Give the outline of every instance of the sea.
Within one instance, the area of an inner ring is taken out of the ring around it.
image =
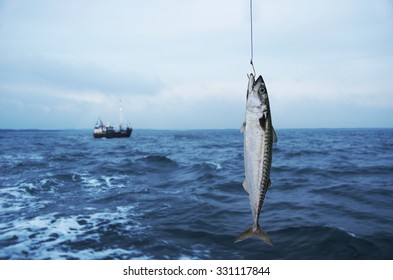
[[[259,222],[274,242],[274,248],[255,238],[234,244],[237,236],[253,223],[248,195],[244,190],[243,135],[237,130],[135,130],[130,138],[116,139],[94,139],[90,130],[68,130],[52,131],[30,130],[0,130],[0,259],[35,260],[55,259],[110,260],[114,259],[173,260],[195,259],[208,260],[256,260],[260,259],[303,260],[324,260],[393,259],[393,129],[277,129],[278,143],[274,145],[271,179],[272,184],[267,193]]]

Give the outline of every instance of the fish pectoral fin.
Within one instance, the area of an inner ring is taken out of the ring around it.
[[[267,244],[271,246],[274,246],[272,241],[268,235],[264,232],[262,228],[258,225],[256,231],[254,227],[255,226],[252,226],[240,234],[236,240],[235,239],[235,243],[240,242],[247,239],[254,237],[258,238],[258,239],[262,240]]]
[[[269,177],[268,184],[268,188],[270,188],[272,184],[271,179]]]
[[[278,142],[278,138],[274,129],[273,127],[273,143],[277,143]]]
[[[266,119],[266,114],[263,114],[261,118],[259,120],[260,125],[263,131],[265,131],[266,127],[266,121],[267,117]]]
[[[244,133],[246,126],[246,122],[243,122],[242,127],[241,125],[240,132],[243,133]]]
[[[245,180],[242,185],[243,185],[244,190],[248,193],[249,193],[249,187],[246,180]]]

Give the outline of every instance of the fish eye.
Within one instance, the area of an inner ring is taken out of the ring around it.
[[[259,89],[259,93],[263,94],[265,92],[265,88],[264,87],[260,87]]]

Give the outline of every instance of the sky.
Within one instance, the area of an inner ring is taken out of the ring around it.
[[[105,122],[118,123],[120,103],[123,108],[124,116],[134,128],[159,129],[213,129],[240,128],[244,119],[247,76],[252,70],[250,63],[250,21],[249,0],[112,0],[71,0],[63,1],[41,0],[0,0],[0,129],[92,129],[99,117]],[[276,129],[289,128],[393,127],[393,0],[253,0],[254,62],[257,74],[264,77],[269,94],[273,123]]]

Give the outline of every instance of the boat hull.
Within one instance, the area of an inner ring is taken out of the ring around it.
[[[130,137],[132,133],[132,129],[127,130],[118,132],[114,131],[109,131],[101,133],[93,133],[94,138],[108,138],[106,139],[115,138],[126,138]]]

